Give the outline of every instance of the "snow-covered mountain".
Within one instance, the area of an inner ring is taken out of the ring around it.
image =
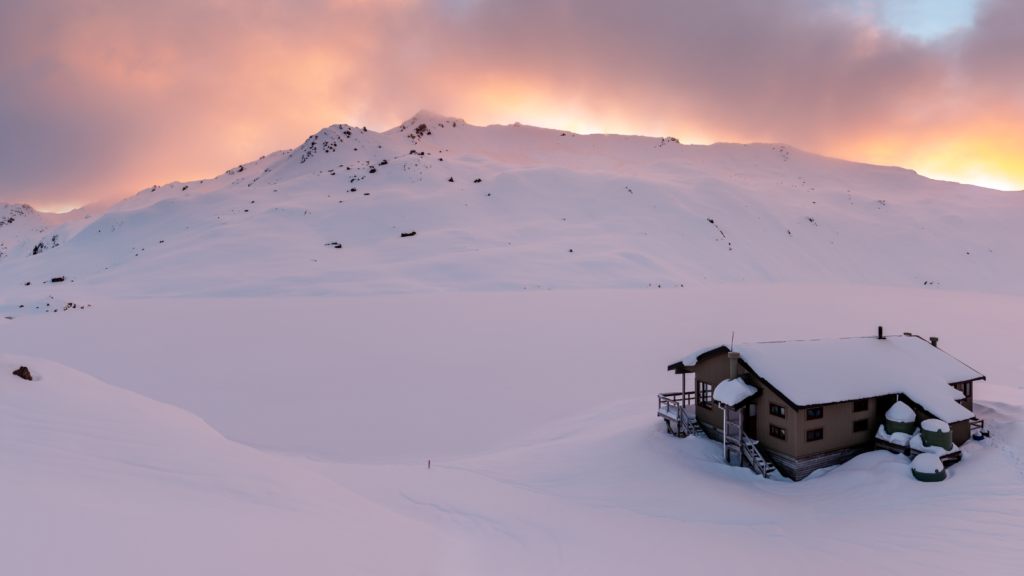
[[[302,143],[203,180],[152,187],[107,209],[88,207],[61,217],[7,205],[0,216],[0,481],[0,554],[12,572],[38,574],[622,574],[720,569],[724,557],[737,569],[813,574],[1014,572],[1024,534],[1021,326],[1024,321],[1024,241],[1016,229],[1022,196],[922,178],[910,171],[832,160],[776,144],[686,146],[670,138],[582,135],[517,125],[476,127],[424,112],[384,134],[345,125],[328,126]],[[905,456],[873,451],[796,484],[723,464],[721,445],[703,437],[671,437],[655,414],[655,396],[682,384],[665,366],[708,344],[873,334],[877,327],[940,337],[940,346],[988,377],[976,385],[974,409],[992,436],[966,445],[948,480],[925,486],[913,479]],[[32,382],[12,374],[20,365],[32,370]]]
[[[699,284],[785,282],[848,283],[1024,294],[1024,238],[1014,230],[1022,195],[930,180],[910,171],[829,159],[779,144],[683,145],[671,138],[579,134],[517,125],[480,127],[424,112],[382,134],[343,124],[324,128],[294,149],[272,153],[210,179],[172,183],[144,190],[99,214],[60,226],[0,227],[0,241],[10,248],[0,267],[11,282],[38,284],[57,275],[111,294],[138,296],[181,295],[199,296],[373,294],[447,290],[470,291],[660,287],[678,289]]]
[[[14,204],[0,203],[0,264],[10,260],[38,254],[56,245],[56,239],[48,236],[48,232],[59,226],[58,215],[40,213],[27,204]]]

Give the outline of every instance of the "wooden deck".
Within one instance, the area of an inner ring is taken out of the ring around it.
[[[665,419],[668,433],[681,437],[697,434],[700,430],[696,420],[693,403],[695,395],[694,391],[658,394],[658,417]],[[673,423],[676,424],[673,430]]]

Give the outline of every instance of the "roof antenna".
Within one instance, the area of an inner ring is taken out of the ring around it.
[[[730,351],[733,351],[734,345],[735,333],[733,330],[732,335],[730,347]]]

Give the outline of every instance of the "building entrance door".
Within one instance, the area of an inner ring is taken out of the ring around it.
[[[744,432],[747,437],[753,440],[757,440],[757,418],[756,405],[751,404],[747,406],[746,411],[747,411],[746,416],[744,419]]]
[[[723,442],[724,454],[723,454],[725,462],[735,466],[743,466],[742,447],[742,439],[741,441],[742,429],[743,411],[731,408],[727,406],[723,406],[724,414]]]

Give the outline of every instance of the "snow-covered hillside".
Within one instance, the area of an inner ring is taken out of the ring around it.
[[[40,213],[27,204],[12,204],[0,203],[0,264],[11,260],[39,254],[57,245],[57,237],[48,233],[58,226],[58,217],[52,214]]]
[[[909,171],[832,160],[776,144],[685,146],[671,139],[577,134],[522,126],[473,127],[455,119],[423,113],[382,134],[340,124],[324,129],[293,150],[279,151],[206,180],[172,183],[139,192],[101,214],[43,230],[1,263],[7,285],[32,283],[32,288],[4,292],[4,312],[42,296],[44,280],[62,275],[77,288],[100,287],[104,295],[161,296],[350,295],[452,290],[469,291],[662,287],[676,289],[700,284],[786,282],[849,283],[1024,294],[1024,279],[1014,271],[1024,263],[1024,239],[1015,229],[1022,195],[929,180]],[[14,243],[1,228],[5,245]]]
[[[193,414],[102,383],[84,374],[42,359],[0,355],[0,468],[4,517],[0,524],[0,548],[7,574],[238,574],[417,573],[425,563],[432,565],[442,542],[428,526],[406,519],[366,500],[322,476],[291,464],[284,458],[227,441]],[[32,367],[33,380],[29,382],[10,374],[24,364]],[[401,545],[409,554],[390,554],[391,545]]]
[[[720,570],[723,564],[770,574],[1016,573],[1024,530],[1024,374],[1019,327],[1024,321],[1024,239],[1018,231],[1021,195],[923,179],[910,171],[827,159],[777,144],[686,146],[671,139],[582,135],[522,126],[473,127],[457,119],[423,113],[383,134],[341,124],[324,129],[293,150],[278,151],[209,179],[154,186],[107,209],[87,209],[59,217],[8,205],[0,238],[0,476],[4,488],[0,556],[18,574],[608,574]],[[655,414],[657,393],[679,389],[680,379],[665,368],[693,349],[728,342],[871,335],[881,324],[888,332],[940,337],[939,346],[988,377],[975,387],[975,408],[992,437],[963,446],[964,457],[941,484],[918,483],[905,457],[872,452],[796,484],[724,465],[720,445],[701,437],[670,437]],[[23,364],[38,378],[26,382],[11,373]]]

